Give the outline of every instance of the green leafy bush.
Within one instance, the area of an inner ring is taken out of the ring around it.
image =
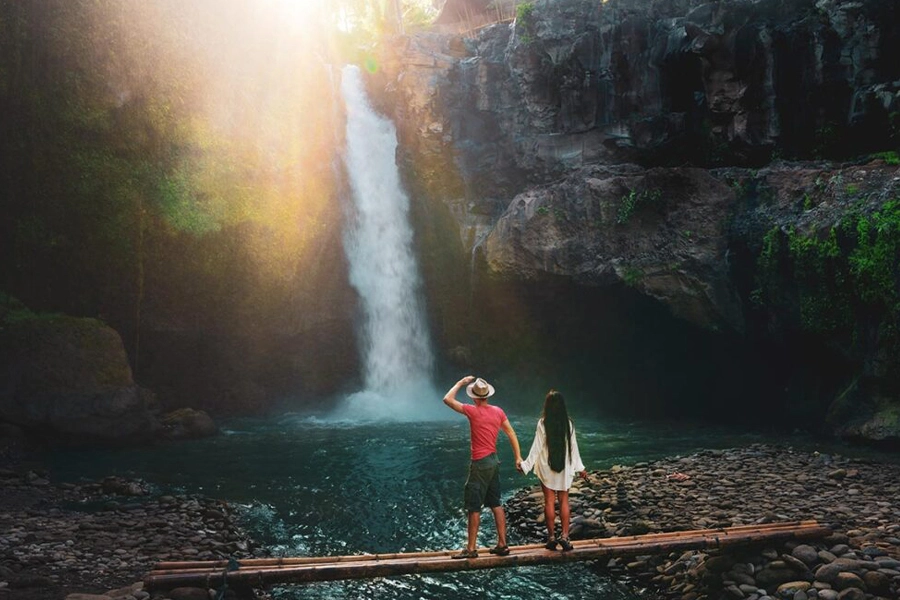
[[[531,1],[526,3],[520,4],[516,7],[516,18],[515,22],[517,34],[521,42],[526,45],[530,44],[533,39],[534,33],[534,5]]]

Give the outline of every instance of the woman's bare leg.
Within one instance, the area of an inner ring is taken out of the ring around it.
[[[564,539],[569,537],[569,525],[570,515],[569,496],[568,491],[558,491],[557,494],[559,499],[560,509],[561,535]]]
[[[556,516],[555,511],[556,492],[541,484],[544,497],[544,508],[545,520],[548,532],[548,540],[552,540],[555,539],[555,520]]]

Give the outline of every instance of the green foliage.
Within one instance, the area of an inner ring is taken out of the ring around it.
[[[780,295],[781,285],[779,274],[779,266],[782,236],[778,227],[773,227],[764,235],[760,253],[757,259],[756,280],[757,286],[750,294],[751,301],[758,306],[763,306],[767,304],[775,304]]]
[[[622,275],[622,279],[627,286],[632,287],[636,286],[639,281],[643,278],[644,274],[642,270],[634,267],[627,267],[624,271]]]
[[[829,122],[816,129],[813,136],[813,156],[820,159],[832,156],[839,147],[841,142],[839,128],[835,123]]]
[[[822,234],[804,234],[792,228],[786,231],[774,228],[764,236],[757,262],[756,279],[758,286],[750,295],[755,304],[768,310],[791,315],[796,309],[795,318],[803,330],[828,336],[850,346],[861,342],[874,330],[881,342],[900,352],[900,217],[900,201],[893,199],[871,214],[856,211],[846,216],[838,226],[830,228]]]
[[[641,207],[659,203],[662,197],[662,192],[658,189],[640,191],[632,190],[621,198],[621,202],[617,213],[616,222],[621,225],[627,223],[635,212]]]
[[[159,191],[162,211],[168,221],[177,229],[199,235],[220,229],[214,214],[204,208],[199,196],[194,188],[191,174],[185,170],[180,170],[165,177],[160,183]]]
[[[900,290],[898,290],[898,268],[900,268],[900,201],[894,200],[885,204],[881,209],[868,217],[855,219],[856,246],[851,252],[849,258],[850,271],[857,294],[867,304],[889,311],[900,312]],[[853,227],[854,219],[849,219],[842,227]]]
[[[560,206],[551,204],[546,204],[548,205],[543,205],[537,208],[535,212],[539,215],[544,216],[548,215],[552,213],[555,219],[562,219],[565,217],[565,213],[564,209]]]
[[[38,313],[34,312],[27,307],[20,301],[12,296],[0,291],[0,328],[4,325],[11,325],[27,321],[40,320],[50,320],[62,317],[59,313]]]
[[[29,319],[33,317],[34,313],[28,309],[25,305],[15,298],[5,293],[0,292],[0,326],[7,324],[11,324]]]
[[[873,154],[872,157],[874,158],[883,160],[886,164],[892,166],[896,166],[900,165],[900,156],[897,151],[886,151]]]
[[[430,26],[436,17],[438,12],[432,3],[420,0],[405,3],[402,15],[402,19],[404,30],[407,34],[416,31],[424,29]]]
[[[520,4],[516,7],[516,19],[524,24],[530,23],[533,17],[533,12],[535,7],[533,2],[528,2]]]
[[[519,39],[523,44],[528,45],[534,40],[534,11],[535,7],[533,2],[528,2],[521,4],[516,7],[516,17],[515,22],[516,32]]]
[[[748,192],[749,186],[749,181],[746,179],[735,179],[730,181],[729,185],[734,192],[737,198],[741,199],[745,198]]]
[[[800,235],[792,228],[788,233],[788,252],[794,268],[795,281],[805,289],[800,298],[800,320],[803,328],[810,331],[831,332],[851,324],[851,316],[848,304],[847,292],[844,288],[845,272],[846,268],[837,241],[836,229],[832,228],[824,239]]]

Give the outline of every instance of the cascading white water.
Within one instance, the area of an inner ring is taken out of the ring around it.
[[[363,312],[360,339],[364,362],[364,390],[351,395],[338,412],[340,418],[361,419],[421,419],[439,415],[436,410],[441,404],[431,380],[433,360],[429,334],[421,301],[421,285],[412,244],[413,234],[408,215],[409,200],[402,187],[395,159],[397,143],[396,131],[391,121],[377,114],[369,104],[359,69],[348,65],[342,72],[341,91],[346,107],[346,144],[344,160],[352,194],[353,206],[345,231],[344,244],[350,267],[350,282],[360,295]]]

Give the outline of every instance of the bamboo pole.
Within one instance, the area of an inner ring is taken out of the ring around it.
[[[145,580],[146,589],[167,589],[187,585],[219,586],[224,581],[264,587],[276,583],[301,583],[345,579],[356,579],[398,575],[521,566],[671,552],[692,549],[720,548],[763,541],[784,540],[799,537],[821,537],[832,531],[812,520],[768,525],[675,532],[618,538],[579,540],[571,552],[548,551],[538,544],[511,548],[511,554],[503,557],[486,554],[474,559],[459,560],[450,558],[451,552],[435,552],[397,553],[386,555],[359,555],[340,557],[317,557],[290,563],[262,564],[258,561],[282,561],[290,559],[255,559],[255,565],[244,561],[238,570],[227,572],[211,566],[222,562],[207,562],[203,568],[153,570]],[[161,563],[161,565],[195,565],[191,563]]]
[[[793,537],[792,531],[785,530],[766,533],[759,533],[737,536],[724,540],[717,536],[707,534],[688,536],[666,542],[654,542],[634,541],[616,546],[602,545],[577,548],[565,553],[534,549],[516,553],[505,557],[488,556],[466,560],[456,560],[444,557],[420,557],[379,561],[290,566],[279,568],[254,568],[226,573],[198,573],[159,575],[151,577],[147,583],[149,588],[173,587],[201,581],[211,586],[224,578],[229,582],[264,586],[276,583],[300,583],[344,579],[355,579],[421,573],[434,573],[463,570],[474,570],[594,559],[682,551],[687,549],[714,548],[764,540],[787,539]],[[827,528],[818,528],[819,535],[828,532]]]
[[[818,522],[814,521],[796,521],[750,525],[700,530],[686,530],[607,538],[596,538],[572,541],[573,546],[577,547],[599,543],[605,544],[624,543],[637,540],[668,540],[703,532],[725,536],[745,533],[775,531],[786,529],[796,529],[810,525],[818,527]],[[239,567],[280,566],[339,562],[374,561],[390,560],[398,558],[429,557],[449,556],[457,551],[423,551],[408,553],[365,554],[341,556],[297,557],[282,557],[238,560]],[[225,569],[230,561],[220,560],[218,561],[184,561],[160,562],[154,567],[154,571],[181,571],[193,569]],[[511,550],[523,550],[544,548],[542,543],[513,546]],[[478,553],[488,553],[488,548],[480,548]]]

